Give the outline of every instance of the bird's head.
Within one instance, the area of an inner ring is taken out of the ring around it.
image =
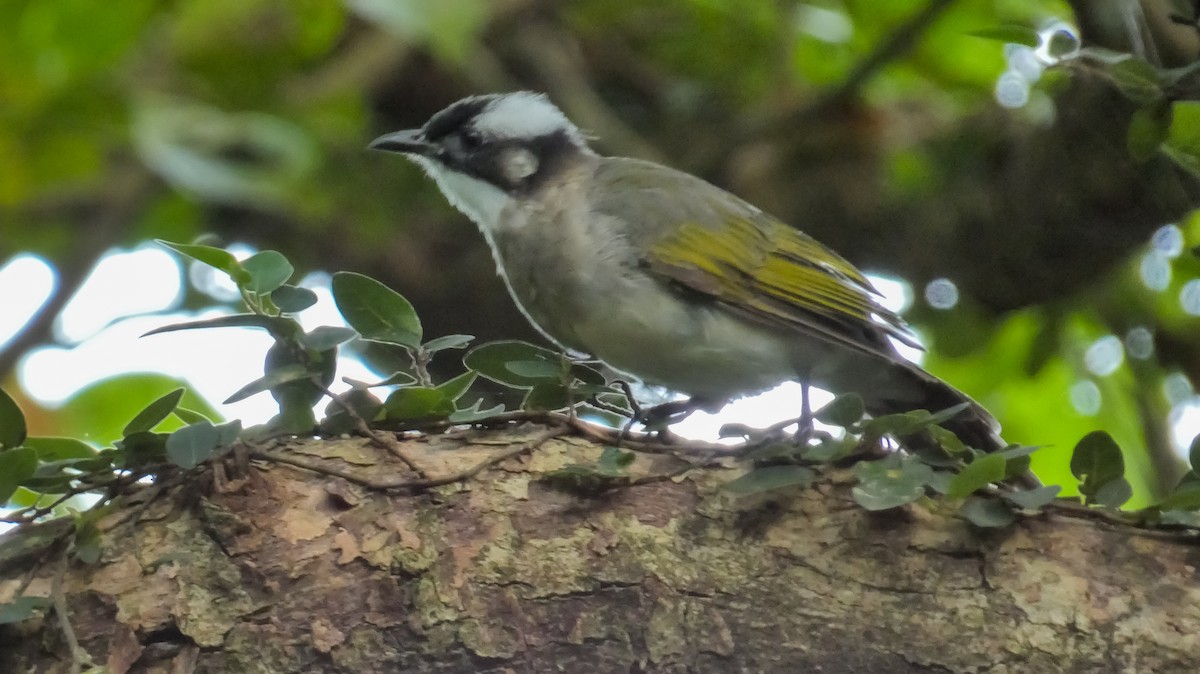
[[[545,95],[529,91],[468,97],[458,101],[436,114],[421,128],[394,132],[375,139],[370,148],[401,153],[419,164],[436,179],[439,185],[451,200],[468,197],[461,192],[477,181],[511,196],[525,194],[550,179],[572,159],[593,154],[581,132]]]

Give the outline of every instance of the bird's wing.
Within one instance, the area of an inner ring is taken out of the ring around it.
[[[822,244],[738,198],[694,176],[639,160],[606,159],[598,171],[593,208],[624,223],[626,234],[644,254],[641,263],[646,270],[677,287],[709,297],[755,321],[810,333],[869,354],[894,357],[886,335],[917,347],[901,318],[878,303],[879,294],[857,268]]]

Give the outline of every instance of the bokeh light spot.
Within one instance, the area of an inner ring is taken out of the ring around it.
[[[1193,279],[1185,284],[1180,292],[1180,302],[1182,307],[1185,312],[1191,315],[1200,315],[1200,279]]]
[[[1170,224],[1159,228],[1151,237],[1151,244],[1154,249],[1168,258],[1173,258],[1177,257],[1182,253],[1184,246],[1184,238],[1182,230],[1176,224]]]
[[[1142,256],[1139,268],[1139,274],[1143,284],[1151,290],[1162,291],[1169,287],[1172,275],[1169,259],[1161,252],[1157,250],[1152,250]]]
[[[1070,390],[1070,399],[1072,404],[1081,415],[1088,416],[1095,416],[1100,412],[1102,397],[1099,387],[1093,382],[1089,380],[1082,380],[1073,385]]]
[[[1106,376],[1114,373],[1124,360],[1124,350],[1121,339],[1114,335],[1108,335],[1097,340],[1086,350],[1084,357],[1084,362],[1087,369],[1093,374],[1100,376]]]
[[[927,284],[924,294],[927,303],[935,309],[946,310],[955,307],[959,300],[959,292],[955,283],[947,278],[938,278]]]
[[[1144,360],[1148,359],[1153,355],[1154,349],[1154,335],[1147,327],[1139,326],[1128,331],[1125,338],[1125,350],[1129,357],[1138,360]]]

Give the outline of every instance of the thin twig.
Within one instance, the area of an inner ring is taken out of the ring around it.
[[[396,441],[394,437],[377,431],[371,427],[343,397],[334,393],[327,387],[321,386],[324,393],[347,414],[352,418],[356,431],[368,438],[371,442],[399,459],[418,475],[424,478],[426,474]]]
[[[101,488],[111,489],[130,483],[135,482],[149,473],[143,471],[114,475],[111,479],[98,483],[76,486],[69,489],[46,506],[37,507],[36,504],[12,512],[0,519],[1,521],[18,525],[36,521],[42,517],[52,513],[54,509],[71,499],[82,494],[97,491]]]
[[[630,405],[630,413],[634,416],[639,418],[642,414],[643,410],[636,398],[629,383],[622,379],[617,379],[615,382],[627,399]]]
[[[89,654],[81,648],[74,630],[70,622],[63,584],[68,564],[68,546],[64,546],[52,580],[51,589],[51,597],[57,621],[71,655],[72,662],[70,670],[71,674],[80,674],[84,665],[92,666],[92,660]]]
[[[409,351],[413,361],[414,369],[417,374],[419,383],[423,387],[430,388],[434,387],[433,379],[428,369],[428,367],[432,359],[433,354],[423,348],[419,347]]]

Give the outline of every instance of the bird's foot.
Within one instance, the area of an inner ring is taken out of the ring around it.
[[[640,410],[632,417],[623,430],[623,435],[628,435],[634,426],[640,424],[647,432],[655,435],[664,442],[672,442],[679,438],[670,431],[669,427],[684,420],[696,411],[703,410],[710,410],[713,406],[711,402],[693,397],[685,400],[671,401]]]

